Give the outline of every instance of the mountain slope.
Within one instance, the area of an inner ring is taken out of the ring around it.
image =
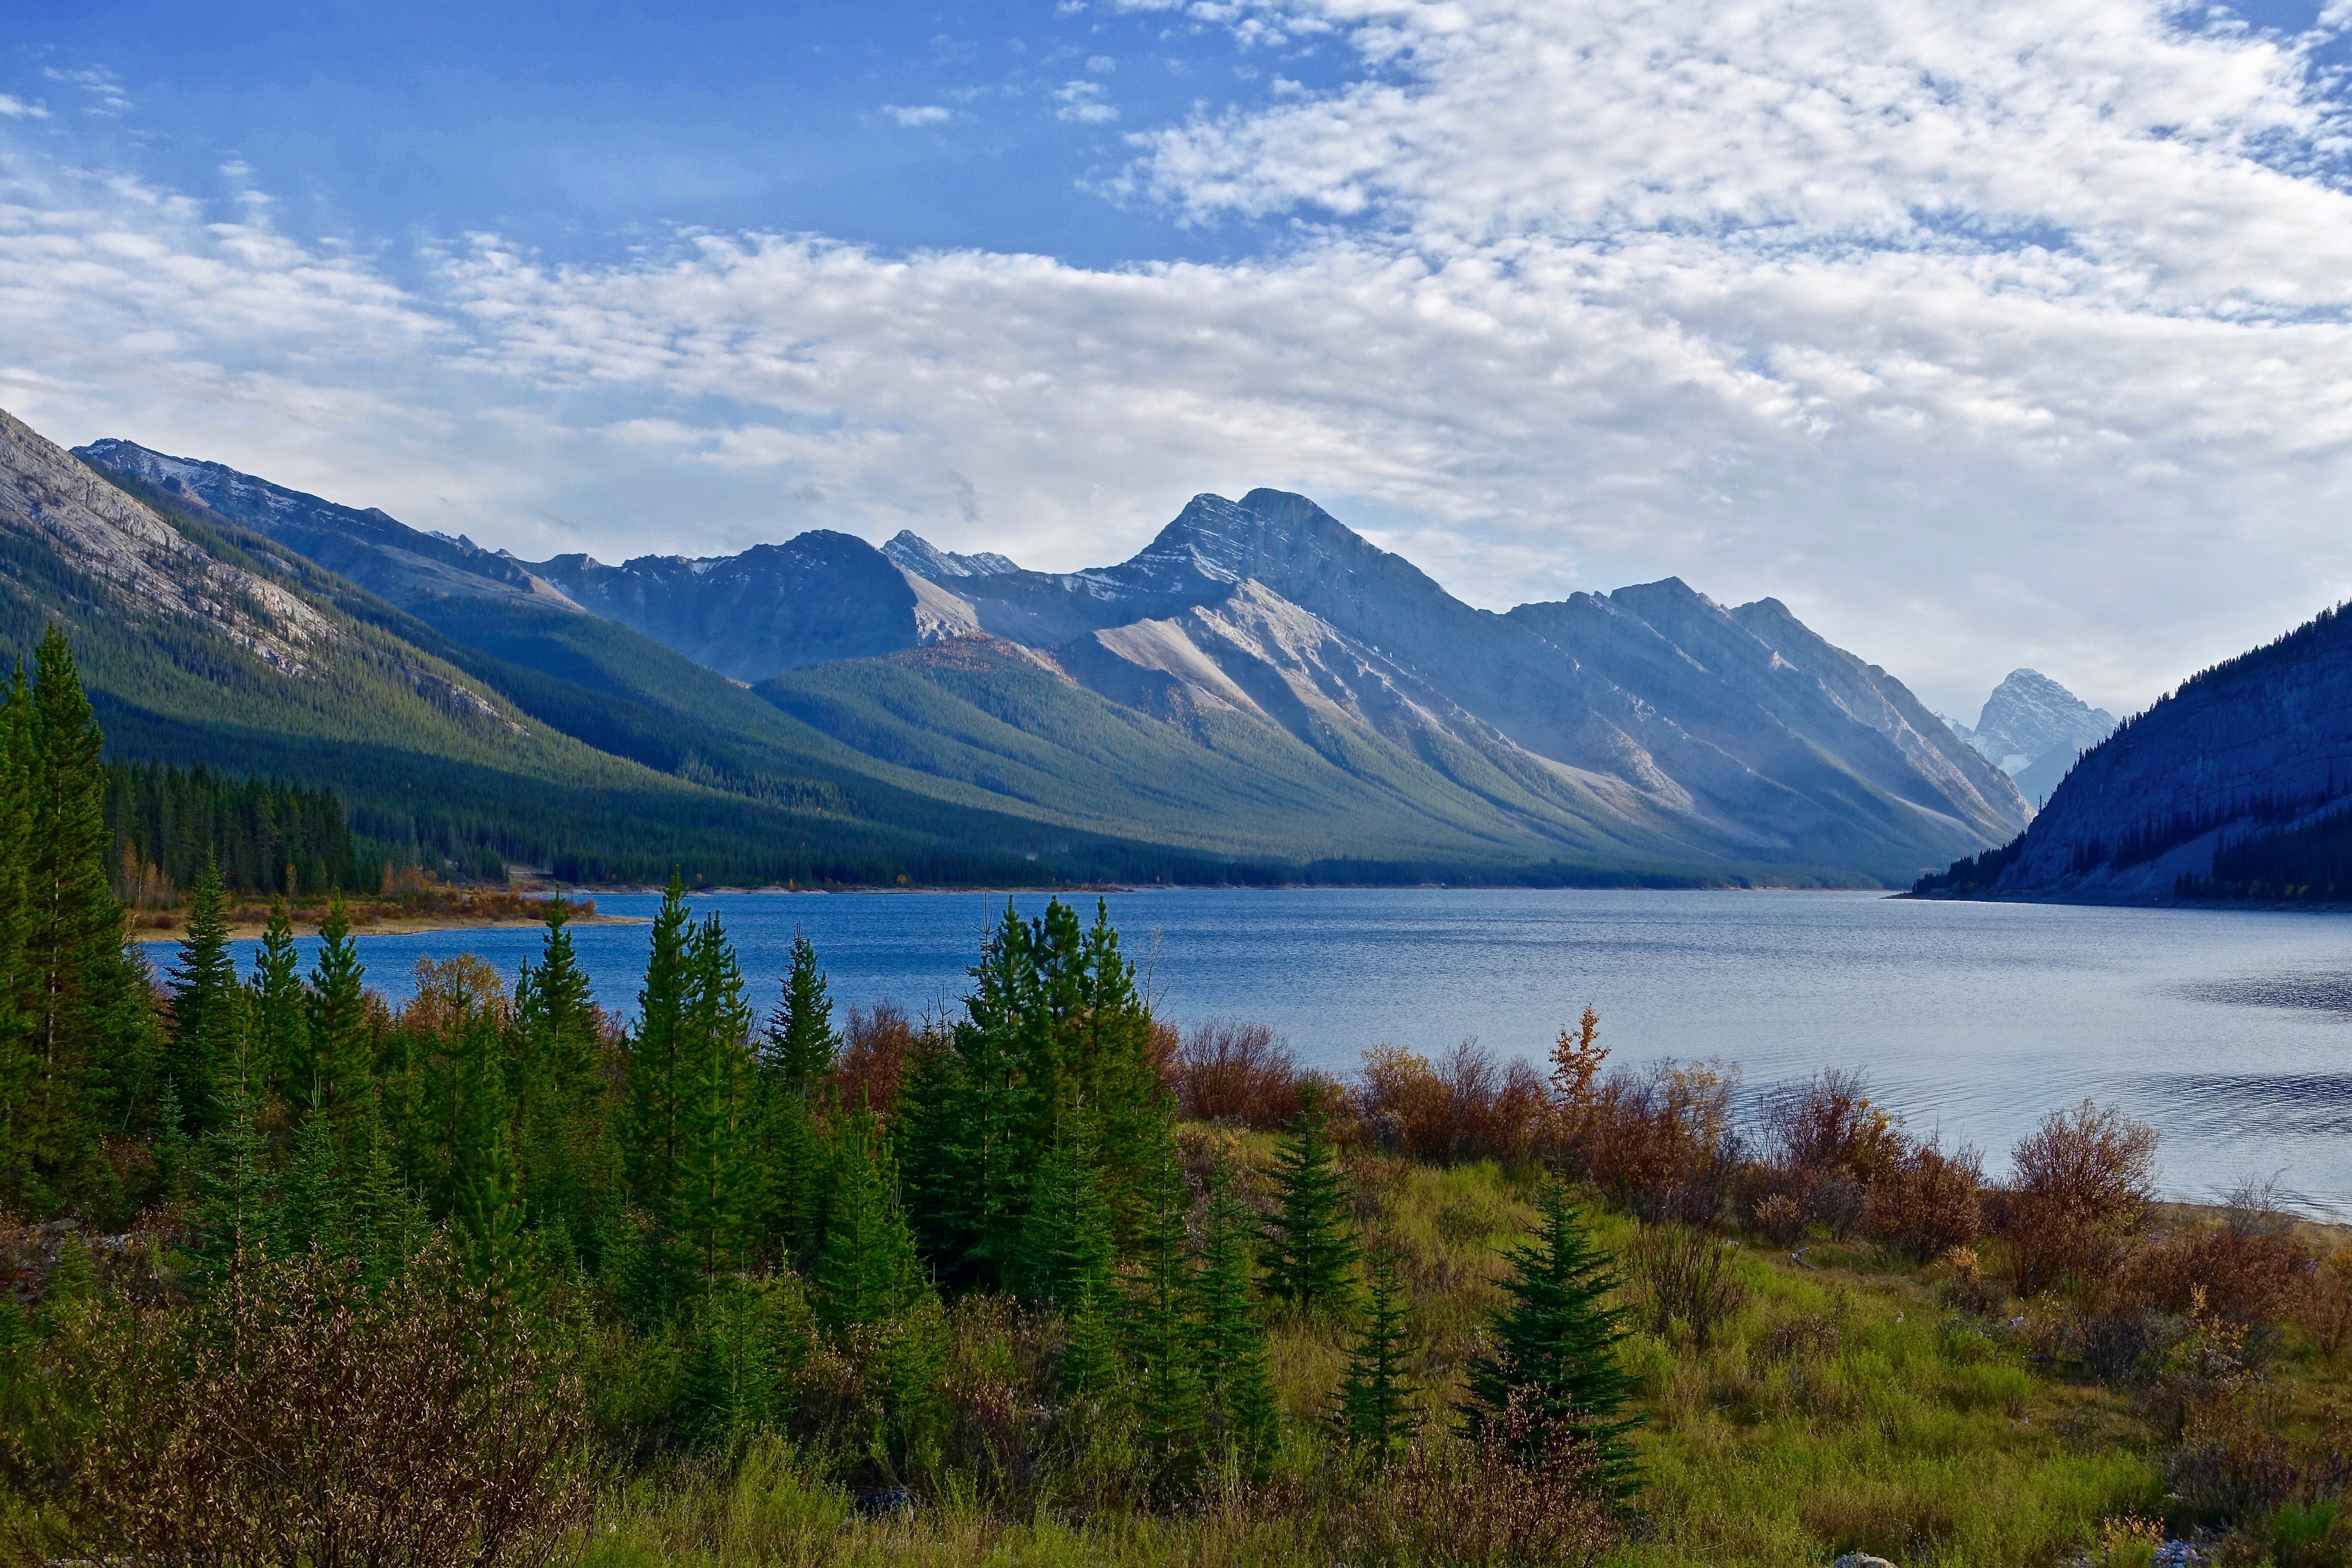
[[[2203,672],[2124,724],[2075,764],[2008,857],[1997,890],[2121,897],[2168,895],[2179,877],[2210,875],[2217,844],[2296,826],[2327,816],[2352,798],[2352,617],[2332,610],[2269,645]]]

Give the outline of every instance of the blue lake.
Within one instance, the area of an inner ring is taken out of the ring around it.
[[[1213,890],[1113,893],[1110,909],[1165,1017],[1181,1025],[1228,1016],[1272,1024],[1307,1063],[1348,1073],[1368,1046],[1392,1042],[1433,1053],[1470,1036],[1499,1052],[1538,1058],[1590,1002],[1618,1062],[1717,1057],[1738,1063],[1751,1090],[1831,1067],[1857,1068],[1913,1128],[1982,1147],[1993,1170],[2042,1111],[2090,1097],[2118,1104],[2160,1129],[2165,1184],[2174,1195],[2207,1199],[2243,1177],[2270,1180],[2307,1212],[2352,1215],[2352,921],[2332,915],[1929,903],[1844,894],[1403,889]],[[816,943],[838,1003],[950,1009],[1002,895],[730,893],[692,900],[723,916],[764,1012],[797,925]],[[539,932],[514,929],[361,938],[372,984],[401,1002],[416,958],[472,952],[509,972],[539,950]],[[575,945],[604,1006],[631,1012],[650,934],[642,923],[575,927]],[[654,895],[601,895],[605,914],[651,915]]]

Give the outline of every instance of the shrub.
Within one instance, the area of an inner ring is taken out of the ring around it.
[[[1574,1110],[1564,1131],[1567,1162],[1620,1201],[1651,1215],[1675,1212],[1709,1223],[1736,1164],[1730,1128],[1738,1072],[1721,1062],[1680,1064],[1667,1058],[1638,1073],[1617,1073],[1592,1091],[1589,1103]]]
[[[2123,1290],[2168,1312],[2185,1312],[2199,1291],[2210,1310],[2235,1322],[2248,1325],[2274,1323],[2305,1305],[2318,1284],[2317,1258],[2312,1248],[2291,1233],[2239,1231],[2226,1225],[2204,1225],[2157,1240],[2132,1256],[2121,1273]]]
[[[2052,1112],[2013,1151],[2014,1177],[2002,1211],[2009,1236],[2015,1288],[2020,1295],[2033,1295],[2069,1275],[2086,1281],[2105,1279],[2123,1259],[2126,1242],[2142,1228],[2154,1192],[2156,1131],[2112,1108],[2102,1110],[2088,1099],[2074,1110]]]
[[[922,1034],[932,1026],[927,1019],[920,1026],[896,1003],[883,999],[868,1010],[851,1006],[844,1034],[844,1045],[831,1079],[841,1105],[851,1110],[867,1109],[886,1117],[894,1105],[907,1061]]]
[[[543,1562],[584,1506],[583,1476],[573,1461],[583,1422],[578,1382],[558,1371],[520,1325],[502,1321],[437,1239],[403,1277],[369,1297],[352,1265],[312,1253],[277,1262],[248,1259],[212,1298],[174,1312],[129,1308],[93,1318],[84,1346],[97,1410],[77,1452],[72,1480],[33,1524],[46,1553],[106,1561],[357,1562],[388,1566]]]
[[[1839,1178],[1866,1185],[1895,1167],[1905,1153],[1905,1141],[1896,1123],[1866,1097],[1864,1075],[1831,1068],[1799,1085],[1781,1089],[1767,1100],[1761,1119],[1767,1159],[1782,1170],[1801,1179]]]
[[[1757,1228],[1780,1246],[1790,1246],[1803,1236],[1807,1224],[1804,1211],[1797,1200],[1785,1193],[1771,1193],[1755,1205],[1753,1215]]]
[[[1525,1162],[1541,1147],[1551,1119],[1551,1105],[1541,1077],[1525,1062],[1503,1063],[1475,1041],[1465,1040],[1434,1064],[1402,1047],[1384,1045],[1366,1053],[1357,1100],[1359,1114],[1372,1136],[1394,1151],[1425,1162],[1440,1163],[1489,1158],[1507,1163]]]
[[[1686,1325],[1697,1348],[1706,1349],[1717,1330],[1746,1303],[1750,1289],[1738,1267],[1734,1245],[1681,1226],[1643,1226],[1622,1255],[1627,1277],[1642,1289],[1648,1328],[1664,1338],[1676,1321]]]
[[[1228,1019],[1202,1022],[1181,1039],[1175,1053],[1174,1072],[1180,1113],[1188,1119],[1263,1131],[1280,1130],[1296,1118],[1300,1096],[1300,1070],[1284,1039],[1266,1025]]]
[[[1967,1147],[1948,1154],[1934,1139],[1905,1151],[1876,1175],[1869,1186],[1864,1224],[1872,1238],[1923,1261],[1974,1245],[1982,1226],[1980,1155]]]

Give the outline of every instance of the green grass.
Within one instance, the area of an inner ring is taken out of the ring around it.
[[[1738,1262],[1750,1299],[1703,1352],[1684,1335],[1633,1334],[1624,1352],[1642,1377],[1638,1444],[1646,1475],[1625,1541],[1604,1560],[1614,1568],[1783,1568],[1862,1549],[1907,1564],[2051,1566],[2095,1544],[2104,1521],[2161,1512],[2157,1435],[2126,1394],[2050,1374],[2002,1323],[1958,1316],[1938,1306],[1933,1275],[1865,1247],[1822,1244],[1799,1259],[1743,1243]],[[818,1459],[774,1446],[756,1449],[735,1472],[689,1467],[605,1493],[586,1565],[805,1563],[1258,1564],[1331,1568],[1311,1535],[1251,1510],[1003,1519],[967,1500],[943,1499],[893,1522],[856,1518]],[[1414,1346],[1426,1422],[1445,1423],[1499,1296],[1500,1256],[1531,1220],[1529,1178],[1485,1164],[1441,1169],[1359,1154],[1360,1215],[1367,1237],[1393,1250],[1414,1304]],[[1286,1426],[1281,1470],[1307,1481],[1330,1461],[1317,1423],[1344,1363],[1345,1326],[1294,1314],[1275,1323],[1271,1358]],[[1263,1180],[1272,1141],[1257,1135],[1192,1127],[1187,1140],[1237,1164],[1244,1188]],[[2300,1396],[2319,1414],[2344,1369],[2305,1347],[2292,1352]],[[1599,1237],[1620,1247],[1637,1226],[1627,1215],[1595,1212]]]

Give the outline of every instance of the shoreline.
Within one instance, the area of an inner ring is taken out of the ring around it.
[[[536,929],[544,928],[544,919],[397,916],[374,921],[354,920],[351,928],[353,937],[428,934],[432,932]],[[128,933],[142,945],[175,945],[184,938],[184,921],[174,928],[137,930]],[[650,925],[646,917],[599,913],[593,915],[575,915],[566,921],[567,927],[595,925]],[[231,942],[259,940],[267,931],[267,921],[231,922],[227,934]],[[296,938],[317,937],[321,923],[318,920],[299,919],[289,921]]]

